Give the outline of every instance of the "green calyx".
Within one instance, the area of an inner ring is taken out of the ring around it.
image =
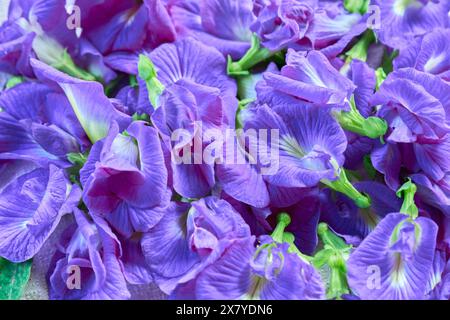
[[[364,14],[367,12],[370,1],[371,0],[344,0],[344,6],[346,10],[352,13],[355,13]]]
[[[348,179],[344,169],[340,169],[339,179],[333,181],[327,180],[321,180],[322,183],[328,187],[336,191],[344,194],[348,197],[353,200],[356,205],[360,208],[367,208],[371,206],[371,200],[369,196],[358,191],[351,183]]]
[[[95,81],[97,80],[95,76],[79,67],[76,65],[69,54],[66,50],[64,50],[61,58],[60,61],[53,63],[52,66],[60,71],[65,73],[71,76],[82,80],[89,81]]]
[[[265,48],[261,48],[259,39],[256,34],[253,34],[251,42],[251,47],[242,58],[238,61],[233,62],[231,57],[228,55],[228,60],[227,71],[228,75],[236,77],[237,76],[242,76],[249,75],[249,69],[250,69],[259,63],[271,57],[274,53]]]
[[[418,209],[414,201],[414,197],[417,190],[417,188],[415,184],[410,180],[412,179],[408,179],[408,181],[403,184],[398,190],[396,194],[399,198],[403,198],[403,203],[400,212],[409,215],[411,219],[416,219],[418,216]]]
[[[356,107],[353,95],[350,102],[351,110],[347,112],[345,111],[341,111],[336,113],[336,118],[340,124],[345,130],[353,132],[358,134],[364,136],[374,139],[384,136],[388,128],[386,121],[384,119],[377,117],[372,117],[364,118],[360,113]]]
[[[271,235],[271,236],[275,242],[282,243],[283,241],[283,235],[286,227],[291,223],[291,219],[288,213],[280,213],[277,217],[277,224],[274,230]]]
[[[347,281],[347,272],[346,261],[350,252],[351,246],[347,245],[344,241],[329,229],[327,224],[320,222],[317,232],[323,244],[324,248],[317,253],[313,258],[312,262],[315,267],[319,269],[321,268],[328,267],[329,273],[327,292],[327,299],[341,299],[341,296],[350,292]]]
[[[157,76],[157,72],[155,67],[152,61],[145,55],[141,54],[139,57],[138,68],[139,76],[145,81],[150,101],[152,105],[155,109],[159,106],[159,97],[163,92],[165,88],[163,84],[158,80]]]

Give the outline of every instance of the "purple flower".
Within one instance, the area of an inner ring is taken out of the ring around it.
[[[15,24],[10,22],[5,22],[0,28],[0,71],[15,75],[20,74],[28,76],[32,76],[33,74],[28,58],[33,55],[32,50],[32,45],[35,35],[30,33],[26,33],[22,28]]]
[[[263,75],[264,81],[260,82],[257,87],[258,98],[261,103],[267,103],[274,106],[283,107],[286,105],[301,104],[313,104],[346,110],[349,110],[349,101],[352,94],[355,89],[355,85],[348,79],[337,71],[323,54],[317,51],[311,51],[306,53],[289,50],[286,59],[287,65],[282,68],[280,74],[267,72]]]
[[[256,32],[260,39],[264,47],[272,51],[278,51],[282,49],[289,48],[301,50],[321,50],[328,58],[333,58],[343,51],[353,38],[363,33],[367,27],[365,21],[361,15],[357,14],[349,14],[344,8],[342,3],[327,1],[307,0],[309,1],[264,0],[266,1],[256,1],[257,5],[254,7],[257,17],[256,21],[251,26],[252,31]]]
[[[395,69],[411,67],[419,71],[430,73],[438,76],[447,81],[450,81],[450,29],[437,29],[432,32],[426,34],[422,37],[418,37],[414,42],[414,43],[401,50],[399,56],[393,61]]]
[[[123,130],[131,121],[130,117],[114,108],[113,103],[103,94],[103,88],[100,83],[80,80],[69,76],[37,60],[31,60],[34,71],[39,79],[55,88],[59,88],[59,92],[63,92],[66,96],[81,125],[92,143],[93,143],[105,137],[112,122],[116,121]]]
[[[84,25],[83,32],[85,35],[101,53],[106,54],[118,51],[128,51],[132,52],[144,48],[154,48],[165,42],[170,42],[175,40],[175,30],[169,15],[163,1],[159,0],[146,0],[140,3],[130,0],[121,1],[117,0],[97,3],[90,1],[81,1],[81,10],[88,13],[83,17],[82,24]],[[98,12],[104,12],[99,16]]]
[[[50,299],[79,300],[96,300],[127,299],[131,297],[127,288],[122,265],[120,261],[121,253],[121,245],[104,220],[97,217],[91,222],[83,212],[77,209],[74,211],[76,224],[68,227],[61,240],[60,248],[53,257],[52,264],[48,274],[49,294]],[[77,280],[75,276],[82,277]]]
[[[237,59],[241,58],[250,46],[251,35],[250,26],[255,19],[253,12],[253,0],[247,0],[242,1],[234,0],[211,0],[193,1],[175,0],[170,3],[170,14],[172,18],[179,35],[186,37],[193,37],[216,48],[225,56],[230,55],[233,59]]]
[[[447,120],[450,116],[450,106],[448,100],[450,96],[450,85],[435,76],[407,68],[395,72],[389,75],[371,101],[372,105],[381,105],[378,114],[387,120],[389,126],[392,130],[388,136],[388,141],[400,143],[407,143],[434,140],[438,140],[445,136],[450,130],[450,127]]]
[[[347,197],[343,195],[336,195],[328,194],[325,202],[322,207],[321,220],[325,222],[337,233],[343,236],[352,237],[353,241],[358,243],[369,235],[376,227],[379,222],[388,214],[400,210],[401,204],[401,200],[397,197],[395,193],[386,186],[377,182],[366,181],[355,183],[355,188],[361,192],[369,195],[372,201],[370,208],[364,209],[360,209]]]
[[[351,254],[347,263],[348,271],[348,281],[351,289],[362,299],[424,299],[426,294],[428,277],[431,273],[436,242],[437,226],[433,221],[427,218],[420,217],[415,220],[410,220],[407,215],[400,213],[390,213],[380,223]]]
[[[165,44],[160,46],[149,54],[148,57],[154,65],[156,69],[158,79],[165,88],[167,88],[181,80],[208,87],[219,89],[221,97],[226,105],[225,110],[229,124],[234,122],[237,105],[236,93],[237,89],[235,82],[224,73],[226,69],[226,63],[225,59],[217,50],[191,38],[186,38],[171,44]],[[208,61],[208,72],[205,72],[204,61]],[[145,85],[139,76],[140,86],[143,86],[146,92]],[[146,95],[148,98],[148,91]]]
[[[51,165],[47,168],[41,168],[22,162],[7,162],[1,161],[2,182],[0,190],[0,256],[14,262],[22,262],[31,258],[39,251],[43,244],[55,229],[64,214],[71,213],[78,203],[81,195],[80,189],[76,186],[71,186],[64,174],[63,170]],[[8,182],[8,170],[10,173]]]
[[[428,285],[428,287],[430,290],[427,295],[428,300],[450,300],[450,262],[446,257],[446,253],[438,250],[436,250],[433,262],[433,268]]]
[[[389,46],[398,49],[406,47],[416,36],[420,36],[432,31],[437,28],[444,28],[449,24],[448,13],[450,6],[450,2],[443,0],[419,0],[409,1],[387,0],[375,0],[373,4],[379,6],[381,15],[380,28],[377,33],[380,41]]]
[[[311,47],[306,44],[306,48],[310,49],[319,50],[329,59],[334,58],[344,51],[344,50],[354,38],[362,34],[367,28],[367,17],[364,17],[357,13],[348,13],[345,9],[343,3],[339,1],[319,0],[318,8],[315,10],[314,17],[312,24],[306,35]],[[304,44],[300,44],[300,48],[305,46]]]
[[[251,30],[257,33],[264,47],[272,51],[277,51],[285,48],[300,40],[304,37],[310,26],[314,17],[314,11],[317,1],[315,0],[302,1],[268,0],[266,1],[259,1],[259,7],[256,8],[258,12],[256,21],[251,25]]]
[[[19,158],[28,157],[29,160],[40,162],[50,161],[55,162],[58,157],[58,165],[65,167],[69,164],[65,161],[67,153],[85,151],[90,143],[68,101],[63,94],[46,85],[32,82],[26,82],[17,85],[3,92],[0,98],[0,104],[3,110],[3,134],[1,138],[3,142],[3,157],[13,157],[13,153]],[[58,104],[58,108],[54,108],[54,104]],[[9,142],[14,140],[14,144]]]
[[[265,164],[274,162],[278,166],[272,165],[270,174],[266,174],[265,179],[272,184],[283,187],[310,187],[315,186],[323,179],[335,180],[337,176],[337,171],[344,161],[343,153],[346,148],[346,139],[343,131],[335,120],[325,110],[315,106],[287,106],[283,109],[279,109],[277,113],[266,105],[260,105],[247,110],[245,128],[259,129],[278,130],[279,137],[274,137],[267,147],[258,149],[258,158]],[[274,158],[273,150],[279,150],[279,159]]]
[[[273,241],[270,236],[260,237],[259,247],[255,248],[253,237],[234,240],[232,244],[225,250],[217,261],[200,272],[195,279],[183,286],[179,286],[171,298],[180,299],[192,298],[199,299],[219,299],[224,300],[235,299],[290,300],[311,300],[323,298],[324,292],[319,274],[312,266],[297,255],[288,251],[289,245],[285,243],[281,244]]]
[[[206,266],[214,262],[227,246],[231,240],[245,238],[250,236],[249,228],[239,214],[225,201],[210,197],[191,203],[172,203],[164,216],[158,224],[142,237],[142,248],[153,277],[155,281],[164,292],[169,293],[180,283],[185,283],[191,280]],[[159,250],[154,249],[159,246]]]
[[[105,139],[97,142],[93,147],[87,161],[80,174],[84,190],[83,199],[90,211],[96,214],[104,216],[116,230],[126,237],[130,237],[135,231],[144,232],[155,225],[160,220],[164,213],[164,209],[170,199],[170,193],[167,189],[167,173],[162,150],[156,130],[141,121],[132,123],[123,134],[119,132],[116,124],[112,126],[108,135]]]
[[[207,195],[215,184],[214,169],[214,163],[208,163],[203,160],[204,149],[210,143],[203,133],[210,129],[223,130],[227,127],[226,106],[220,96],[220,91],[215,88],[199,85],[185,80],[181,80],[166,90],[160,99],[161,105],[152,116],[152,122],[161,134],[171,153],[171,167],[173,174],[174,189],[181,195],[190,198],[198,198]]]
[[[430,178],[435,181],[440,181],[450,169],[448,162],[450,141],[448,116],[450,86],[437,76],[417,71],[411,68],[406,68],[394,72],[390,74],[372,100],[372,104],[381,104],[378,114],[386,119],[390,128],[387,139],[389,143],[376,147],[372,153],[372,161],[376,169],[385,174],[386,182],[394,189],[398,188],[400,170],[403,165],[410,173],[418,173],[420,169]]]
[[[450,216],[450,172],[447,172],[441,180],[435,181],[431,179],[426,175],[422,173],[415,174],[411,175],[411,178],[418,187],[418,194],[423,201],[428,204],[442,211],[446,216]]]

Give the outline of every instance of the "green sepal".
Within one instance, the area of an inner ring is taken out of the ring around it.
[[[150,102],[155,109],[159,106],[159,97],[163,92],[165,88],[163,84],[158,80],[157,76],[157,72],[155,67],[153,63],[147,56],[141,54],[139,55],[138,70],[139,76],[145,81],[148,92]]]
[[[414,197],[417,190],[417,189],[416,185],[412,182],[410,178],[409,177],[407,182],[406,182],[398,189],[396,193],[399,198],[403,198],[403,203],[399,212],[409,215],[412,219],[416,219],[418,216],[418,208],[415,203],[414,201]]]

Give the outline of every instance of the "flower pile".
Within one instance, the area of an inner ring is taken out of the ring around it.
[[[450,299],[450,0],[205,0],[1,0],[0,9],[0,298],[21,298],[33,261],[64,218],[70,221],[51,254],[52,261],[46,277],[50,299],[131,299],[130,285],[156,286],[170,299]]]

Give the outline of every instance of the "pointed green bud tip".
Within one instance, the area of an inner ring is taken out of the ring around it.
[[[157,73],[154,65],[152,61],[146,56],[142,54],[139,55],[138,69],[139,75],[143,80],[148,81],[152,79],[157,77]]]
[[[384,119],[377,117],[369,117],[364,121],[363,128],[366,136],[373,139],[383,136],[384,136],[387,131],[388,127],[387,123]]]

